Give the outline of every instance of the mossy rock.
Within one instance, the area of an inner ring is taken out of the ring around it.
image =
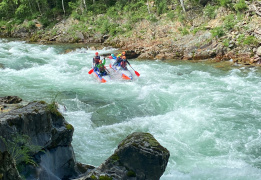
[[[112,180],[113,178],[106,175],[105,176],[101,176],[100,175],[99,180]]]
[[[74,127],[70,124],[66,124],[65,126],[67,130],[73,131],[74,129]]]
[[[58,107],[56,103],[54,102],[52,103],[47,105],[47,109],[46,110],[52,113],[53,114],[54,114],[59,117],[63,117],[61,113],[58,111]]]
[[[127,176],[130,177],[136,177],[136,173],[135,172],[130,170],[130,171],[127,172]]]

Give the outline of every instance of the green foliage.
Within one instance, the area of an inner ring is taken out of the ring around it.
[[[184,28],[180,28],[178,29],[183,36],[189,34],[189,32],[185,26]]]
[[[174,20],[175,16],[175,15],[176,14],[171,11],[170,10],[167,14],[167,16],[170,20]]]
[[[230,30],[234,28],[234,27],[237,22],[237,21],[234,15],[233,14],[229,14],[231,15],[226,16],[224,20],[224,27],[226,30]]]
[[[103,175],[99,177],[99,180],[112,180],[113,178],[106,175]]]
[[[160,15],[166,12],[167,10],[167,4],[166,0],[162,0],[158,3],[157,10],[157,14]]]
[[[66,129],[70,130],[70,131],[74,130],[73,126],[70,124],[66,124]]]
[[[223,41],[223,45],[226,47],[230,46],[229,45],[229,39],[224,39]]]
[[[213,6],[209,4],[204,8],[204,12],[205,16],[209,17],[210,19],[214,19],[216,15],[216,12],[215,11],[217,7],[215,6]]]
[[[158,21],[155,15],[154,14],[150,14],[149,17],[148,15],[146,19],[152,22],[157,22]]]
[[[247,9],[247,3],[246,5],[245,0],[239,0],[239,2],[234,5],[234,9],[238,12],[242,11]]]
[[[110,7],[107,11],[106,13],[110,18],[117,19],[120,17],[118,13],[118,12],[117,8],[113,6],[114,7]]]
[[[221,36],[225,35],[225,33],[223,29],[223,27],[216,27],[214,28],[210,31],[212,35],[212,37],[223,37]]]
[[[46,110],[52,113],[52,114],[56,114],[54,115],[58,116],[62,117],[62,115],[58,110],[58,106],[56,102],[56,99],[59,94],[60,93],[57,93],[52,100],[52,102],[51,103],[47,105]]]
[[[130,171],[127,172],[127,176],[130,177],[136,177],[136,173],[135,172],[130,170]]]
[[[33,21],[29,21],[27,24],[27,28],[30,29],[34,29],[35,27],[35,23]]]
[[[109,158],[114,161],[119,161],[119,156],[117,154],[114,154]]]
[[[96,176],[95,175],[91,175],[90,179],[91,178],[93,180],[97,180]]]
[[[107,8],[105,3],[96,3],[94,4],[93,4],[90,6],[90,10],[95,14],[102,14],[106,13],[106,10]]]
[[[238,34],[237,41],[239,45],[242,44],[245,38],[245,35],[244,34],[240,34],[239,36]]]
[[[29,12],[28,10],[28,6],[24,5],[26,4],[22,4],[16,9],[15,14],[15,16],[19,18],[21,18],[26,17]]]
[[[227,7],[230,6],[231,2],[231,0],[218,0],[218,1],[220,5],[225,7],[226,5]]]
[[[35,166],[37,165],[36,163],[33,159],[33,154],[38,152],[41,151],[43,152],[41,146],[32,145],[30,142],[30,137],[26,135],[14,135],[11,140],[7,140],[1,136],[0,135],[0,140],[4,143],[5,149],[9,152],[16,162],[18,164],[22,163],[31,164]]]
[[[248,36],[244,39],[243,44],[248,45],[252,45],[257,46],[259,43],[258,39],[256,37],[252,36]]]

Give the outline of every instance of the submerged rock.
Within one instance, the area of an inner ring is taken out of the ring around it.
[[[130,135],[119,144],[118,149],[115,150],[114,154],[110,157],[100,166],[84,177],[83,177],[78,180],[83,180],[100,179],[104,178],[118,180],[159,180],[164,172],[167,165],[168,161],[170,155],[168,150],[159,144],[159,143],[150,133],[144,133],[136,132]]]

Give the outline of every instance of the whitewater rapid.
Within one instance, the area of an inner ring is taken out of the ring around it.
[[[121,140],[131,133],[138,131],[151,133],[160,143],[170,151],[169,163],[161,180],[182,179],[180,180],[201,179],[252,180],[261,179],[261,122],[261,95],[260,68],[254,67],[233,66],[228,68],[222,63],[208,63],[204,61],[197,62],[189,61],[174,61],[130,60],[131,65],[141,76],[135,77],[133,81],[116,80],[104,84],[100,83],[88,73],[92,65],[92,58],[95,52],[86,46],[77,47],[72,51],[65,54],[65,50],[72,47],[68,45],[48,45],[30,44],[20,41],[0,39],[0,96],[15,95],[20,97],[25,101],[43,100],[48,102],[57,101],[66,120],[73,125],[75,129],[72,142],[77,160],[83,163],[98,166],[112,154]],[[116,53],[117,49],[105,48],[98,51],[103,54]]]

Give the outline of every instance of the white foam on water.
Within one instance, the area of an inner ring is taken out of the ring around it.
[[[84,163],[98,166],[111,155],[119,143],[129,134],[137,131],[150,133],[165,147],[170,151],[170,159],[162,180],[183,179],[259,179],[261,173],[260,138],[261,93],[260,70],[256,68],[248,68],[238,67],[231,70],[224,71],[203,63],[192,63],[185,61],[170,63],[159,61],[144,61],[130,60],[132,67],[141,75],[137,78],[132,70],[135,79],[129,82],[118,80],[103,84],[98,82],[88,72],[92,66],[92,59],[96,51],[85,47],[79,48],[66,54],[61,47],[44,45],[28,44],[24,42],[0,40],[0,64],[4,64],[4,69],[0,69],[0,95],[17,95],[27,101],[34,100],[44,100],[50,103],[57,94],[56,100],[59,104],[65,119],[74,126],[73,145],[77,160]],[[109,54],[117,50],[105,48],[97,52],[101,54]]]

